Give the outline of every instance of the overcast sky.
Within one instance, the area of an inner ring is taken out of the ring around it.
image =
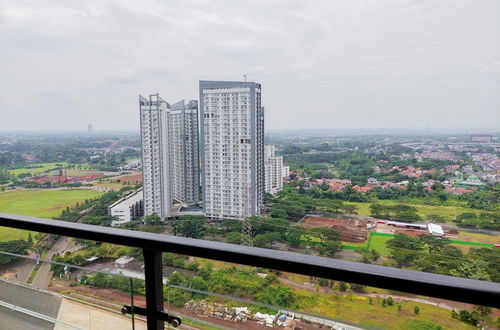
[[[183,99],[198,99],[198,80],[241,80],[246,73],[249,80],[262,83],[262,103],[266,108],[266,129],[283,128],[477,127],[500,128],[500,0],[413,1],[393,0],[257,1],[214,0],[186,1],[147,0],[119,1],[88,0],[82,1],[2,0],[0,7],[0,130],[67,129],[85,129],[90,122],[98,129],[139,129],[138,95],[157,91],[170,103]]]

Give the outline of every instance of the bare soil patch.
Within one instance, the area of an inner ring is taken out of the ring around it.
[[[353,220],[349,219],[338,218],[316,217],[307,217],[300,223],[303,227],[307,228],[326,227],[337,230],[340,234],[342,241],[349,242],[361,243],[366,241],[367,237],[368,231],[366,227],[366,221]]]

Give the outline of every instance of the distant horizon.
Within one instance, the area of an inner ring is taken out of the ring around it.
[[[265,129],[266,132],[322,132],[322,133],[335,131],[352,133],[356,131],[371,132],[375,132],[379,133],[381,131],[394,133],[395,132],[408,131],[412,133],[420,132],[423,134],[431,133],[435,135],[440,135],[437,131],[444,131],[440,134],[500,134],[500,128],[486,127],[400,127],[396,128],[388,127],[359,127],[357,128],[268,128]],[[17,134],[49,134],[53,133],[56,134],[73,133],[77,134],[94,135],[113,133],[117,134],[122,133],[129,133],[140,134],[140,129],[99,129],[94,127],[93,132],[88,132],[86,128],[78,129],[49,129],[27,130],[11,129],[13,130],[0,129],[0,134],[4,133]],[[382,132],[380,135],[385,135]],[[397,134],[401,135],[405,134]]]

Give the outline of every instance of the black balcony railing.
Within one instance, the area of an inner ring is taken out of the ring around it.
[[[339,260],[295,253],[187,238],[104,227],[44,219],[10,214],[0,213],[0,226],[15,228],[136,247],[143,249],[146,281],[146,309],[135,308],[133,312],[146,315],[148,329],[163,329],[163,321],[176,322],[180,320],[163,312],[161,253],[168,252],[277,270],[393,290],[498,308],[500,307],[500,284],[496,283],[380,266]],[[130,306],[123,311],[131,311]]]

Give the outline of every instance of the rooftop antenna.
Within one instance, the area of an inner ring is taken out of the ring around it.
[[[247,82],[247,74],[244,74],[243,77],[244,77],[244,81]]]

